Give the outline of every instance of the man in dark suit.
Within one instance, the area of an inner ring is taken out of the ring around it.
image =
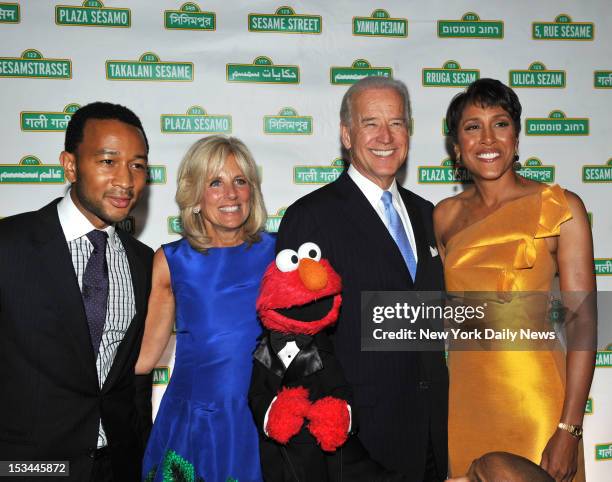
[[[0,459],[22,461],[69,461],[70,477],[57,480],[92,481],[134,481],[140,479],[140,466],[147,434],[151,424],[150,379],[146,376],[135,378],[134,369],[142,337],[151,277],[152,250],[113,225],[125,218],[136,203],[146,184],[148,145],[141,122],[135,114],[123,106],[97,102],[83,107],[74,114],[67,128],[65,147],[59,158],[71,187],[65,196],[34,212],[23,213],[0,221],[0,365],[4,372],[0,379]]]
[[[432,223],[432,204],[397,184],[394,177],[405,162],[408,153],[410,108],[407,88],[400,81],[372,76],[355,83],[345,94],[341,108],[341,140],[350,157],[350,167],[336,181],[301,198],[288,208],[281,223],[278,235],[277,250],[295,247],[306,241],[317,243],[343,279],[343,305],[334,338],[337,356],[354,391],[354,408],[360,423],[359,437],[373,458],[388,468],[412,477],[411,480],[442,481],[447,476],[447,441],[448,377],[443,352],[361,352],[360,347],[360,299],[362,290],[420,290],[435,291],[443,289],[443,270],[437,253]]]

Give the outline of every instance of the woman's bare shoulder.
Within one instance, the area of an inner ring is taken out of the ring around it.
[[[444,220],[449,217],[454,217],[456,213],[464,208],[466,204],[473,194],[471,189],[462,192],[456,195],[444,199],[439,202],[434,209],[434,218],[437,217],[441,220]]]
[[[444,199],[437,204],[434,210],[433,217],[435,230],[438,241],[441,246],[445,245],[447,239],[449,239],[449,233],[455,232],[457,224],[461,225],[463,222],[462,217],[466,211],[466,207],[470,198],[472,193],[468,191],[463,191],[457,195]]]

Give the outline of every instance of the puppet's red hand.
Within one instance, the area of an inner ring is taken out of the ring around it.
[[[346,441],[348,434],[350,419],[346,401],[329,396],[321,399],[313,403],[308,412],[307,416],[310,421],[308,427],[313,436],[314,436],[324,451],[333,452]]]
[[[282,444],[286,444],[289,440],[299,432],[310,407],[311,403],[308,399],[308,389],[301,387],[295,388],[285,388],[281,390],[272,405],[269,414],[266,429],[268,436]]]

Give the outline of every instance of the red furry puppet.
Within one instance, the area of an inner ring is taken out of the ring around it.
[[[386,471],[369,457],[356,435],[356,414],[351,412],[351,390],[334,355],[332,342],[324,330],[336,323],[341,305],[341,279],[326,259],[321,259],[321,250],[316,244],[309,242],[301,245],[297,251],[286,249],[281,251],[265,272],[257,305],[257,310],[265,329],[258,347],[254,354],[254,366],[249,396],[250,402],[260,434],[261,461],[265,480],[269,482],[382,481],[399,481],[403,478]]]

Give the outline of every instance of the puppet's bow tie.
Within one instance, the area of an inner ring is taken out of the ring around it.
[[[288,342],[294,341],[300,350],[304,347],[308,345],[312,342],[313,337],[308,335],[302,334],[287,334],[279,332],[270,332],[270,341],[273,349],[276,354],[285,347]]]

